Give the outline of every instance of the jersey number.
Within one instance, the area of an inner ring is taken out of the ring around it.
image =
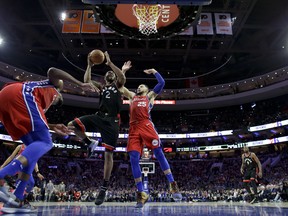
[[[110,98],[110,91],[106,91],[106,93],[105,98],[111,99]]]
[[[142,101],[143,102],[138,102],[137,106],[140,107],[146,107],[146,102]]]

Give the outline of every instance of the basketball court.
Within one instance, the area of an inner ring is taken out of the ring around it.
[[[147,203],[143,209],[134,209],[135,203],[105,203],[101,206],[97,206],[92,202],[55,203],[55,202],[39,202],[30,204],[38,207],[38,213],[22,214],[18,214],[16,215],[29,216],[50,216],[55,215],[68,216],[77,215],[88,216],[92,215],[105,216],[111,215],[124,216],[128,215],[132,216],[135,215],[152,216],[156,215],[175,216],[193,215],[202,216],[210,215],[233,216],[237,215],[254,216],[281,216],[288,215],[288,203],[257,203],[252,205],[247,203],[212,202],[194,203]]]

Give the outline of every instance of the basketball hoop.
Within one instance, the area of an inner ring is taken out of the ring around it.
[[[147,177],[149,172],[149,170],[144,170],[142,171],[144,175],[144,177]]]
[[[162,8],[160,4],[156,5],[151,5],[149,6],[134,4],[132,8],[133,12],[133,15],[136,16],[137,20],[138,20],[139,30],[142,34],[149,36],[150,34],[154,34],[158,32],[157,29],[157,23],[159,18],[161,14]]]

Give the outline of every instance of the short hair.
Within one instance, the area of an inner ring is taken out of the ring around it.
[[[139,85],[144,85],[149,91],[149,86],[146,84],[141,84]]]

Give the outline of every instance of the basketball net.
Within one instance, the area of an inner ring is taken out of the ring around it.
[[[144,177],[147,177],[148,176],[148,172],[150,171],[143,170]]]
[[[138,20],[139,30],[142,34],[149,36],[150,34],[154,34],[158,32],[157,29],[157,23],[159,18],[161,14],[162,8],[160,4],[156,5],[147,6],[143,5],[134,4],[132,8],[133,12],[133,15],[136,16],[137,20]]]

